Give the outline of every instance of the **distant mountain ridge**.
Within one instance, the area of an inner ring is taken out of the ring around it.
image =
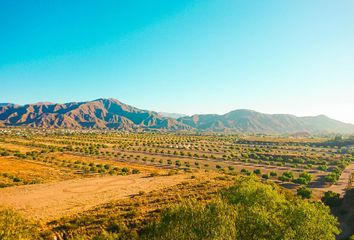
[[[158,113],[150,111],[138,109],[120,102],[115,99],[97,99],[97,100],[86,102],[74,102],[62,104],[45,103],[29,104],[22,106],[4,106],[0,107],[0,122],[6,126],[25,126],[34,127],[57,128],[69,128],[76,129],[85,128],[108,129],[133,130],[140,129],[155,129],[178,130],[188,130],[190,127],[173,119],[162,117]]]
[[[180,117],[176,119],[167,116],[157,112],[139,109],[123,103],[115,99],[101,99],[85,102],[73,102],[61,104],[44,102],[40,103],[23,105],[5,104],[0,104],[0,126],[18,126],[52,128],[60,128],[81,129],[85,128],[104,129],[114,129],[130,131],[141,130],[155,130],[178,131],[184,130],[191,131],[220,132],[251,133],[264,133],[268,134],[297,133],[354,133],[354,125],[341,122],[327,117],[323,115],[311,117],[297,117],[293,115],[285,114],[266,114],[244,109],[232,111],[223,115],[211,114],[204,114]]]
[[[244,133],[267,133],[271,134],[286,133],[308,132],[313,133],[327,132],[330,133],[354,133],[354,125],[352,124],[345,123],[335,120],[323,115],[308,117],[299,117],[288,114],[266,114],[257,112],[252,110],[242,109],[238,110],[232,111],[223,115],[211,114],[194,115],[189,117],[182,117],[177,120],[199,130],[217,132],[232,131]]]

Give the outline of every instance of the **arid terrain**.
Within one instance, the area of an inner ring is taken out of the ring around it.
[[[330,138],[230,135],[207,135],[160,133],[126,133],[122,132],[89,130],[84,131],[5,128],[0,130],[0,206],[10,207],[22,214],[25,218],[40,222],[43,229],[54,232],[59,238],[65,238],[66,234],[82,233],[90,235],[99,230],[98,223],[89,221],[83,229],[77,226],[66,230],[66,224],[82,217],[88,218],[90,214],[98,214],[99,218],[107,216],[104,209],[108,206],[116,208],[115,213],[109,212],[110,219],[114,216],[125,219],[126,223],[133,226],[152,217],[165,206],[183,199],[207,199],[220,190],[230,185],[237,176],[254,175],[262,181],[281,185],[296,194],[297,190],[302,187],[310,190],[311,194],[310,198],[316,201],[320,200],[324,192],[333,191],[343,197],[354,171],[352,146],[338,147],[333,145]],[[132,217],[125,216],[122,212],[123,205],[127,206]],[[109,220],[102,220],[104,225]]]
[[[172,186],[187,180],[188,175],[180,175],[153,177],[144,176],[140,175],[118,176],[114,176],[96,177],[84,179],[69,180],[51,183],[26,186],[22,186],[0,189],[0,205],[12,207],[22,213],[27,217],[46,222],[57,219],[61,217],[74,214],[111,201],[126,198],[144,192],[148,192],[165,188]]]

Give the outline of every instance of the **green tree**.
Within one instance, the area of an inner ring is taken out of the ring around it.
[[[301,187],[297,189],[297,195],[303,197],[301,198],[307,199],[311,198],[312,194],[312,193],[311,189],[307,188],[303,186],[301,186]]]

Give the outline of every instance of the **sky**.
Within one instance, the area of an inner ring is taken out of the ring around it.
[[[323,114],[345,122],[354,123],[354,0],[299,0],[295,1],[273,0],[198,0],[161,0],[97,1],[91,0],[63,1],[31,0],[24,1],[0,0],[0,102],[10,102],[20,104],[39,102],[56,102],[85,101],[100,98],[114,98],[139,108],[157,111],[191,114],[206,113],[222,114],[235,109],[251,109],[266,113],[287,113],[299,116]]]

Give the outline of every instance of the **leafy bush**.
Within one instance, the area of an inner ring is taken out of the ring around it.
[[[139,174],[141,172],[137,169],[133,169],[132,172],[132,174]]]
[[[321,199],[322,202],[327,205],[331,207],[335,207],[340,205],[341,203],[340,194],[336,193],[332,191],[326,191]]]
[[[308,173],[304,172],[300,174],[299,173],[299,178],[298,178],[292,181],[295,183],[303,185],[307,185],[311,182],[312,178],[312,175]]]
[[[293,177],[294,177],[292,172],[289,172],[287,171],[283,173],[283,176],[289,179],[293,179]]]
[[[259,169],[255,169],[253,172],[258,175],[261,174],[261,170]]]
[[[246,175],[250,175],[251,173],[249,170],[245,169],[241,169],[241,173],[245,174]]]
[[[329,174],[325,176],[325,181],[330,183],[334,183],[338,180],[340,175],[336,172],[333,172],[329,173]]]
[[[319,165],[317,169],[323,171],[325,171],[329,168],[325,165],[321,165],[320,167]]]
[[[310,173],[304,172],[300,174],[299,173],[299,178],[301,178],[305,179],[309,182],[312,181],[312,175]]]
[[[228,169],[231,171],[235,170],[235,167],[233,166],[228,166]]]
[[[311,198],[312,194],[312,193],[311,189],[307,188],[303,186],[297,189],[297,195],[303,197],[301,198],[307,199]]]
[[[269,179],[269,175],[267,174],[262,174],[262,178],[265,179]]]
[[[303,178],[298,178],[294,180],[293,181],[293,182],[299,184],[303,185],[307,185],[309,182],[308,183],[307,179]]]

